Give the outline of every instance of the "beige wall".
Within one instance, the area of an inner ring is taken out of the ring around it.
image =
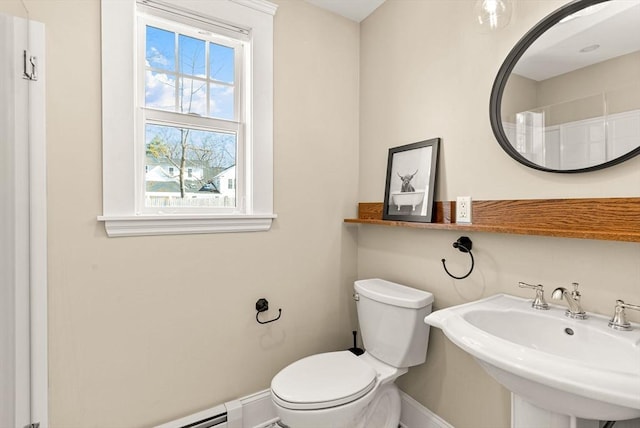
[[[262,233],[118,238],[106,238],[103,225],[95,220],[101,213],[100,2],[96,0],[25,0],[33,18],[46,24],[47,60],[47,122],[49,222],[49,270],[50,420],[52,428],[129,427],[149,426],[267,388],[274,373],[302,355],[350,347],[354,323],[351,292],[356,266],[356,231],[342,226],[342,218],[354,216],[357,197],[359,25],[296,0],[278,0],[280,7],[275,18],[275,212],[279,215],[270,232]],[[255,322],[255,301],[266,296],[272,308],[268,316],[283,310],[281,321],[262,327]],[[18,13],[19,1],[0,1],[0,12]]]
[[[522,112],[536,109],[539,105],[537,102],[537,81],[512,73],[508,79],[503,93],[501,111],[501,117],[504,122],[516,123],[516,114]]]
[[[549,79],[539,83],[538,94],[538,106],[552,105],[596,95],[607,94],[608,108],[608,113],[617,113],[640,108],[640,77],[640,51],[625,55]],[[599,99],[599,104],[592,109],[593,113],[586,112],[572,116],[566,112],[559,111],[558,114],[567,116],[566,120],[561,117],[555,123],[594,117],[588,114],[602,115],[602,98],[594,97],[594,99]]]
[[[500,148],[491,132],[488,115],[489,96],[496,73],[510,49],[529,28],[563,2],[543,0],[518,1],[511,26],[493,34],[482,34],[472,24],[473,1],[429,0],[387,0],[361,27],[360,183],[359,201],[383,201],[388,148],[434,137],[442,137],[437,200],[450,200],[459,195],[470,195],[476,199],[562,198],[580,197],[640,196],[640,156],[607,170],[578,174],[549,174],[527,168],[514,161]],[[517,288],[517,281],[545,284],[549,293],[555,286],[581,282],[584,306],[589,311],[610,314],[616,298],[640,302],[640,244],[483,233],[464,233],[473,239],[476,268],[468,279],[456,282],[445,274],[439,259],[446,258],[449,269],[461,274],[469,267],[469,259],[451,246],[462,233],[358,226],[358,277],[378,276],[434,292],[436,309],[503,292],[530,297],[529,292]],[[398,381],[401,388],[457,428],[500,428],[509,426],[509,393],[486,374],[470,357],[448,341],[439,330],[433,328],[426,364],[412,369]]]
[[[456,282],[445,275],[438,260],[446,256],[452,270],[463,272],[469,260],[450,247],[459,233],[343,225],[342,218],[355,215],[356,201],[382,201],[388,148],[436,136],[443,138],[437,200],[468,194],[477,199],[625,196],[640,196],[640,157],[604,171],[575,175],[545,174],[520,166],[501,150],[490,132],[487,103],[493,78],[510,48],[535,22],[562,2],[545,0],[520,2],[512,25],[496,34],[482,35],[471,26],[472,1],[429,0],[390,0],[360,26],[296,0],[281,0],[275,23],[275,209],[279,216],[269,233],[107,239],[95,217],[101,213],[100,29],[99,0],[25,0],[33,18],[45,23],[47,34],[47,111],[49,219],[49,319],[51,427],[144,427],[265,388],[276,370],[303,355],[350,346],[350,329],[355,325],[350,285],[355,278],[378,276],[434,292],[437,309],[503,291],[527,296],[515,287],[516,281],[541,282],[549,287],[581,281],[586,309],[608,314],[616,297],[639,303],[640,248],[638,244],[471,233],[477,265],[471,278]],[[402,389],[459,428],[508,427],[508,393],[485,374],[474,361],[433,330],[427,363],[412,370],[399,381]],[[253,306],[258,297],[268,297],[273,309],[283,308],[283,320],[265,327],[255,324]],[[19,13],[19,0],[2,0],[0,12]]]
[[[538,82],[512,73],[505,88],[501,115],[508,121],[515,122],[515,114],[527,110],[537,111],[542,108],[546,111],[545,124],[552,125],[602,116],[605,114],[604,95],[606,100],[606,113],[611,114],[640,109],[640,52],[635,52]]]

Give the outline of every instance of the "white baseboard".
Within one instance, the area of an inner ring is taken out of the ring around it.
[[[401,419],[400,424],[402,428],[453,428],[453,426],[448,423],[427,408],[405,393],[400,390],[401,402]]]
[[[223,427],[228,428],[270,428],[278,419],[271,398],[269,390],[264,390],[242,398],[225,403],[183,418],[159,426],[155,428],[180,428],[202,419],[222,413],[227,411],[227,422]],[[402,428],[453,428],[452,426],[408,395],[400,390],[401,404],[401,419],[400,424]]]
[[[401,419],[400,424],[402,428],[454,428],[454,427],[404,392],[400,391],[401,403]],[[270,396],[269,389],[252,395],[252,399],[243,403],[243,428],[265,428],[271,426],[277,419]]]

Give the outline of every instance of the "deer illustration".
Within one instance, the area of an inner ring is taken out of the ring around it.
[[[415,170],[417,171],[410,175],[405,175],[403,176],[398,173],[397,173],[401,180],[402,181],[401,190],[402,193],[407,192],[414,192],[415,188],[411,185],[411,181],[414,177],[417,174],[418,170]]]

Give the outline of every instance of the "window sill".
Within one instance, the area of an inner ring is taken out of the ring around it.
[[[251,232],[268,231],[271,227],[272,221],[278,216],[275,214],[255,214],[251,215],[147,215],[125,216],[99,216],[98,220],[104,222],[108,237],[191,234],[227,233],[236,232]]]

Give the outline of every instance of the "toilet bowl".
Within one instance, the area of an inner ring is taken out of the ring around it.
[[[272,398],[281,419],[290,428],[357,428],[362,427],[397,428],[400,414],[400,400],[398,391],[393,381],[408,370],[388,366],[366,353],[358,357],[348,351],[341,351],[313,355],[297,361],[285,368],[273,378],[271,386]]]
[[[356,281],[354,294],[364,345],[367,350],[363,355],[357,356],[348,351],[331,352],[313,355],[294,362],[280,371],[273,379],[271,385],[272,400],[282,424],[292,428],[397,428],[400,417],[400,395],[394,381],[408,371],[408,367],[425,362],[428,339],[429,327],[421,321],[431,310],[433,296],[429,293],[379,279]]]

